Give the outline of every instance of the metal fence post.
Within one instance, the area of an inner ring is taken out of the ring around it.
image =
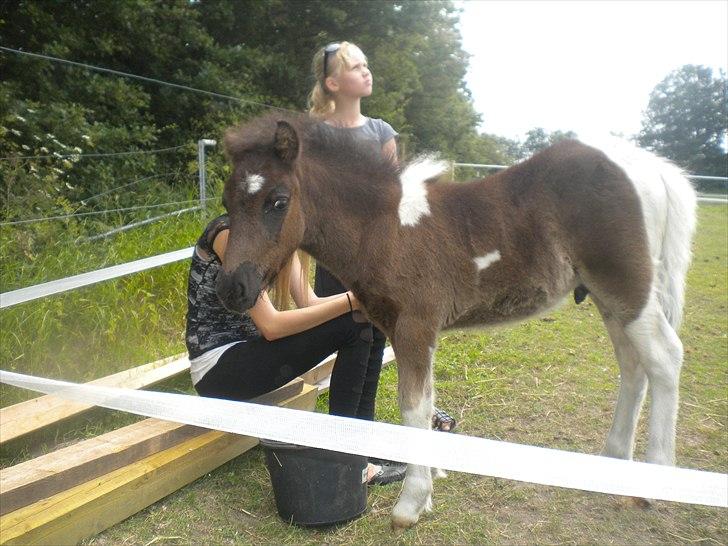
[[[198,142],[198,157],[199,179],[199,192],[200,206],[203,210],[206,206],[206,173],[205,150],[207,146],[216,146],[216,141],[212,139],[200,139]]]

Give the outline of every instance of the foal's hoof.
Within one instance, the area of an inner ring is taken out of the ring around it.
[[[635,507],[641,509],[645,510],[653,508],[653,501],[649,499],[637,497],[630,497],[631,504]]]
[[[638,497],[620,497],[621,501],[621,505],[626,509],[638,509],[647,510],[653,508],[653,501],[649,499]]]
[[[414,518],[401,516],[398,516],[393,513],[391,519],[391,527],[396,533],[400,533],[412,527],[418,522],[419,516],[415,516]]]
[[[432,498],[429,494],[423,505],[420,505],[420,510],[412,503],[400,499],[392,511],[391,524],[392,528],[396,531],[402,531],[412,527],[418,522],[421,512],[430,512],[432,509]]]

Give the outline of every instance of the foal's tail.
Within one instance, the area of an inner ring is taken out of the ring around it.
[[[600,138],[593,147],[599,148],[624,170],[633,183],[641,201],[644,219],[649,241],[651,257],[655,266],[655,276],[653,284],[661,309],[672,327],[677,330],[681,324],[684,299],[685,280],[691,257],[691,244],[696,222],[697,195],[692,185],[683,172],[672,163],[622,140],[614,138]]]
[[[697,202],[696,193],[691,184],[682,171],[672,164],[658,159],[661,178],[666,190],[666,210],[664,230],[657,268],[657,296],[663,311],[668,321],[675,330],[679,329],[683,314],[685,280],[691,257],[691,244],[696,224],[696,208]]]

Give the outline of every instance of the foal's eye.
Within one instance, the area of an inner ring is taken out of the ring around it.
[[[289,203],[290,196],[284,187],[277,187],[268,194],[263,205],[263,214],[277,213],[281,213],[287,210]]]

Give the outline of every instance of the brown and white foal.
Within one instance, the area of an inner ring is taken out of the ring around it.
[[[496,324],[525,319],[553,308],[575,289],[588,290],[602,316],[613,343],[621,373],[619,396],[603,455],[631,459],[635,429],[647,386],[652,397],[647,461],[660,464],[673,464],[682,346],[676,333],[682,316],[684,286],[695,222],[696,196],[690,184],[677,168],[645,151],[617,141],[600,148],[577,141],[563,141],[517,165],[485,179],[456,184],[440,180],[448,165],[423,156],[400,168],[383,158],[380,151],[334,136],[309,119],[263,117],[228,132],[224,143],[233,168],[223,194],[232,227],[217,293],[229,308],[241,312],[253,305],[261,289],[271,282],[289,255],[299,247],[310,253],[349,286],[366,307],[367,314],[391,339],[398,363],[400,408],[404,425],[429,428],[433,404],[432,365],[438,332],[444,328]],[[431,504],[431,469],[409,464],[403,490],[393,512],[394,526],[410,527]]]

